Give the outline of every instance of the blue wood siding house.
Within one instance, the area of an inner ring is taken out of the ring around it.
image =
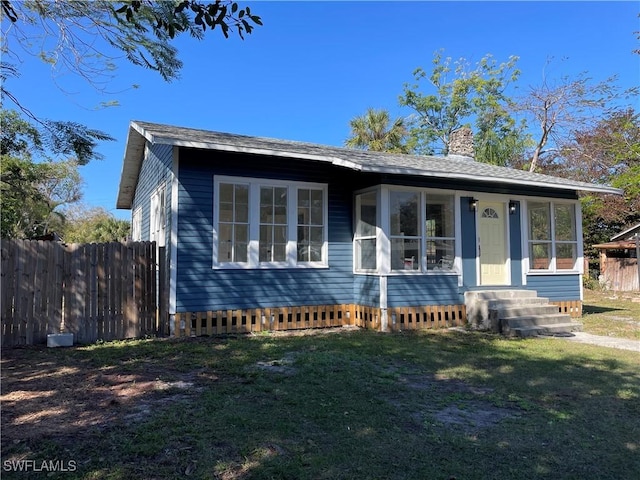
[[[568,311],[580,311],[582,296],[583,255],[579,191],[619,193],[616,189],[475,162],[472,158],[455,155],[445,157],[386,154],[282,140],[251,137],[135,121],[130,124],[116,207],[131,210],[133,240],[154,240],[165,249],[169,274],[169,314],[194,328],[207,324],[207,331],[251,330],[255,328],[291,328],[314,321],[313,326],[350,323],[388,330],[399,321],[424,321],[433,326],[464,322],[466,291],[512,289],[535,290]]]

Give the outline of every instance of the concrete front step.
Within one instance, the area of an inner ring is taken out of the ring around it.
[[[558,313],[559,311],[558,306],[546,304],[545,305],[537,304],[523,304],[521,305],[501,306],[495,309],[490,309],[489,312],[491,320],[525,316],[544,315]]]
[[[523,337],[528,337],[550,335],[559,335],[582,330],[582,324],[577,322],[569,322],[565,323],[560,323],[552,325],[540,325],[525,327],[517,327],[504,334],[511,336]]]
[[[470,326],[477,329],[499,331],[499,324],[497,321],[490,319],[490,309],[502,305],[516,305],[526,303],[528,299],[532,301],[528,303],[541,303],[537,300],[537,292],[532,290],[498,289],[500,290],[482,290],[468,291],[464,294],[467,316]]]
[[[507,328],[531,327],[541,325],[550,325],[568,323],[572,322],[571,318],[568,314],[552,313],[554,314],[534,315],[530,315],[514,317],[508,317],[500,319],[502,329]]]
[[[541,297],[514,297],[516,298],[495,299],[487,301],[489,309],[499,309],[500,307],[504,307],[520,305],[549,305],[549,299]]]
[[[559,334],[581,330],[582,324],[573,321],[569,315],[559,313],[558,307],[549,303],[549,299],[537,297],[537,291],[529,290],[485,290],[465,292],[465,303],[470,324],[473,328],[488,329],[511,336],[525,336]]]
[[[469,291],[465,292],[465,299],[486,301],[490,300],[520,298],[537,298],[537,292],[532,290],[520,290],[506,289],[504,290],[485,290]]]

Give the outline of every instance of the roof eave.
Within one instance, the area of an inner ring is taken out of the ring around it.
[[[622,239],[627,235],[633,232],[634,232],[639,235],[640,235],[640,224],[638,224],[634,226],[612,237],[611,240],[614,241],[620,239]]]
[[[155,144],[164,144],[181,147],[242,153],[257,155],[272,156],[327,162],[342,167],[357,171],[395,175],[410,175],[437,178],[444,178],[476,181],[480,180],[477,175],[457,172],[448,172],[436,170],[425,170],[408,167],[393,167],[368,165],[336,156],[297,152],[282,149],[249,147],[218,142],[196,141],[173,136],[155,136],[135,121],[131,121],[129,129],[118,196],[116,204],[117,208],[128,209],[132,207],[134,195],[143,158],[146,141]],[[607,186],[583,183],[579,185],[573,184],[568,184],[487,176],[482,176],[482,181],[498,184],[530,186],[555,190],[572,191],[585,191],[610,194],[623,195],[623,190]],[[464,157],[464,161],[470,160]]]
[[[131,121],[129,128],[126,143],[124,159],[116,204],[116,208],[121,209],[131,209],[144,154],[145,145],[147,140],[146,131]]]
[[[557,190],[578,191],[587,191],[620,195],[624,194],[623,190],[607,186],[597,185],[566,185],[551,183],[538,182],[516,179],[507,179],[487,176],[483,176],[482,181],[500,184],[531,186],[542,188],[548,188]],[[479,181],[477,175],[450,172],[432,171],[427,171],[408,168],[363,167],[362,171],[374,173],[381,173],[401,175],[413,175],[440,178],[444,178]]]

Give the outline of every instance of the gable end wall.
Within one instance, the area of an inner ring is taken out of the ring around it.
[[[169,246],[170,242],[169,238],[171,221],[171,176],[173,157],[173,147],[170,145],[153,145],[147,144],[145,151],[145,157],[142,163],[132,207],[132,212],[141,207],[142,219],[141,230],[142,240],[146,241],[150,240],[150,201],[152,192],[161,184],[165,184],[165,192],[166,198],[165,205],[166,231],[165,245]]]

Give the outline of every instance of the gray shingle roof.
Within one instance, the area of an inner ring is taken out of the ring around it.
[[[607,186],[576,181],[476,162],[472,158],[454,155],[444,156],[423,156],[382,153],[293,141],[247,136],[137,121],[133,121],[130,125],[117,203],[117,208],[130,208],[143,155],[145,142],[178,146],[304,159],[326,162],[358,171],[380,173],[482,181],[493,183],[542,187],[561,190],[586,191],[621,194],[621,190]]]

